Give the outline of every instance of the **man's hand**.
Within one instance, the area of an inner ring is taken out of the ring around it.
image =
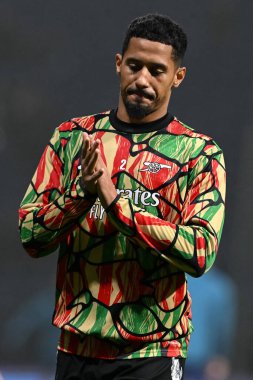
[[[98,157],[97,166],[98,170],[102,170],[103,175],[98,178],[97,183],[97,188],[98,196],[100,200],[103,207],[106,208],[111,204],[116,197],[117,196],[117,192],[115,187],[111,179],[110,175],[106,166],[101,156],[99,150]]]
[[[82,174],[82,185],[86,189],[88,193],[96,195],[97,193],[103,207],[106,208],[111,204],[117,195],[117,193],[107,168],[101,156],[101,153],[99,149],[99,141],[97,140],[94,141],[87,133],[84,133],[83,138],[83,144],[81,160]]]
[[[83,144],[81,156],[82,183],[82,186],[86,189],[88,193],[96,195],[97,193],[97,181],[103,174],[103,170],[101,166],[97,167],[100,152],[98,148],[99,144],[98,140],[94,141],[91,137],[89,137],[87,133],[83,133]]]

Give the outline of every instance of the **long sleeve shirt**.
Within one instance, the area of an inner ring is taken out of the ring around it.
[[[20,230],[23,246],[32,257],[44,256],[59,248],[55,309],[52,323],[62,329],[59,347],[63,351],[90,357],[107,358],[133,358],[157,356],[177,356],[186,357],[190,335],[193,329],[191,319],[191,302],[184,273],[197,277],[209,270],[215,261],[224,220],[225,170],[222,151],[210,137],[196,132],[169,114],[152,123],[131,125],[118,120],[114,111],[104,113],[72,119],[58,127],[45,150],[21,205],[20,212]],[[118,193],[113,203],[105,210],[98,199],[87,197],[80,184],[81,173],[80,156],[84,131],[100,141],[101,153]]]

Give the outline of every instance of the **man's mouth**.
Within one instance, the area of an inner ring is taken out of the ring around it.
[[[140,98],[145,98],[149,100],[154,100],[155,98],[156,97],[152,94],[144,90],[130,89],[127,91],[127,95],[135,95]]]

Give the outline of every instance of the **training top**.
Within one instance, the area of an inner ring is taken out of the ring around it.
[[[154,122],[143,124],[130,124],[120,121],[113,110],[99,114],[71,119],[58,127],[44,152],[20,207],[20,230],[23,246],[32,257],[40,257],[55,251],[59,246],[55,308],[52,323],[62,330],[58,348],[63,351],[88,357],[111,359],[120,358],[125,359],[164,356],[173,357],[186,357],[190,335],[193,329],[191,319],[191,302],[184,273],[197,277],[209,270],[215,260],[224,220],[225,170],[222,151],[211,138],[196,132],[169,114]],[[100,150],[118,194],[113,203],[105,211],[99,200],[87,195],[80,182],[81,176],[81,152],[84,131],[100,141]]]

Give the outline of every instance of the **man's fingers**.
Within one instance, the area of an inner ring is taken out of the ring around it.
[[[98,140],[94,141],[93,137],[89,136],[85,131],[83,134],[83,138],[82,155],[82,159],[85,160],[88,155],[94,151],[97,147],[99,143]]]
[[[83,134],[83,142],[81,156],[81,163],[82,181],[84,185],[90,193],[94,194],[98,193],[96,188],[97,184],[97,180],[103,175],[104,171],[99,163],[100,161],[100,150],[98,149],[99,145],[99,140],[95,140],[90,136],[86,133]]]
[[[97,149],[89,155],[89,160],[86,164],[84,169],[88,174],[92,174],[94,172],[96,164],[98,160],[99,153],[100,153],[98,149]]]
[[[95,165],[94,164],[94,160],[96,164],[98,153],[100,152],[96,152],[97,149],[99,145],[99,141],[98,140],[94,141],[91,140],[89,136],[88,135],[88,139],[84,137],[84,142],[83,147],[82,158],[81,165],[82,163],[82,168],[87,171],[90,170],[94,170]]]
[[[86,156],[89,151],[90,147],[90,138],[87,133],[84,133],[83,136],[82,154],[82,160],[85,159]]]
[[[93,174],[94,180],[95,182],[97,180],[103,175],[104,171],[102,168],[100,169]]]
[[[94,183],[102,176],[104,171],[102,170],[104,169],[99,169],[101,170],[96,171],[92,174],[88,176],[87,175],[86,182],[90,182]]]

